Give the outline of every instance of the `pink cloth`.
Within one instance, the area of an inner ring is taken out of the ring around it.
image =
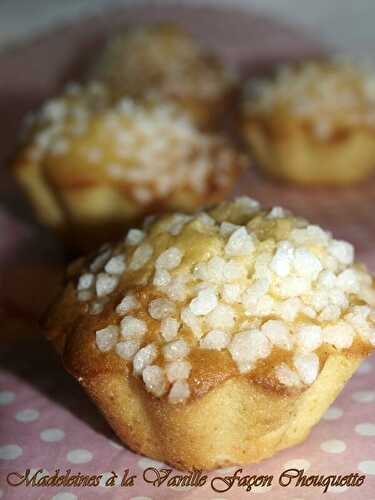
[[[58,241],[33,223],[28,209],[5,170],[5,164],[14,149],[16,132],[23,114],[57,89],[62,81],[79,72],[83,53],[98,46],[105,36],[127,23],[163,20],[177,20],[215,49],[230,63],[241,67],[244,74],[262,70],[274,62],[319,53],[320,47],[297,32],[256,15],[234,10],[223,12],[218,9],[178,7],[143,8],[106,13],[48,33],[0,55],[0,163],[0,315],[3,335],[30,336],[29,340],[2,346],[0,354],[0,499],[44,499],[67,500],[101,498],[144,499],[242,499],[253,493],[235,485],[222,495],[210,487],[212,477],[230,475],[235,470],[210,472],[206,486],[199,488],[152,487],[142,479],[143,470],[155,463],[124,448],[117,441],[109,427],[73,379],[63,371],[51,349],[38,336],[33,325],[43,311],[59,280],[63,264],[63,253]],[[303,468],[307,474],[336,475],[354,473],[367,474],[365,482],[361,487],[340,489],[340,498],[373,500],[375,496],[375,367],[372,359],[364,363],[304,444],[280,453],[261,464],[244,467],[241,475],[274,475],[272,489],[257,488],[263,499],[316,499],[324,488],[280,487],[277,476],[290,467]],[[375,180],[351,189],[306,189],[276,185],[262,178],[254,171],[249,171],[238,184],[237,194],[248,194],[269,205],[283,205],[334,231],[335,236],[351,240],[356,246],[358,255],[375,271],[375,219],[373,215],[375,196]],[[52,475],[56,470],[98,474],[114,471],[122,476],[125,468],[137,476],[134,487],[11,487],[4,481],[9,472],[23,472],[28,468],[44,468]],[[326,499],[336,498],[336,491],[326,493]]]

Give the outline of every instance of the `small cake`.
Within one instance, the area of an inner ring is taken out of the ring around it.
[[[244,137],[252,151],[259,168],[274,177],[285,180],[305,184],[327,184],[338,185],[349,184],[367,178],[375,169],[375,69],[368,65],[355,64],[342,58],[337,58],[332,60],[310,61],[292,65],[285,65],[278,68],[274,78],[250,81],[246,87],[242,107],[242,125]]]
[[[243,197],[192,215],[180,213],[160,216],[146,222],[143,229],[131,229],[123,240],[71,265],[64,290],[50,312],[46,325],[47,335],[60,355],[65,368],[76,378],[95,402],[121,440],[133,450],[181,469],[207,469],[259,461],[304,440],[361,362],[375,347],[375,292],[372,278],[363,265],[355,262],[353,247],[347,242],[333,239],[330,233],[280,208],[264,209],[254,200]]]
[[[131,226],[146,214],[157,211],[193,211],[204,205],[220,201],[231,191],[244,163],[244,158],[223,137],[200,131],[183,110],[167,102],[143,102],[125,98],[114,101],[104,85],[96,83],[85,87],[69,86],[63,95],[48,102],[30,119],[12,169],[30,198],[41,222],[58,230],[74,247],[87,250],[123,234],[124,225]]]
[[[116,95],[124,96],[172,99],[186,110],[198,125],[207,128],[220,126],[223,119],[227,119],[228,113],[232,113],[233,102],[238,94],[238,80],[234,73],[228,69],[213,55],[205,52],[193,38],[176,26],[168,24],[159,24],[131,30],[112,38],[89,73],[89,78],[105,81]]]

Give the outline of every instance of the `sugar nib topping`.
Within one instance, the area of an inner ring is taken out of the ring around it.
[[[214,191],[222,192],[230,187],[237,172],[246,160],[222,135],[202,131],[196,126],[187,112],[165,99],[148,100],[144,103],[126,96],[113,103],[105,84],[91,84],[66,90],[61,96],[49,101],[31,120],[33,126],[25,136],[28,154],[32,162],[39,162],[47,157],[58,158],[69,163],[76,161],[71,155],[79,154],[81,167],[90,172],[90,167],[99,165],[106,181],[121,186],[121,192],[139,207],[148,207],[153,200],[167,200],[172,196],[193,196],[192,204],[200,204],[196,199],[204,199]],[[143,233],[136,229],[129,233],[129,244],[137,244]]]
[[[241,198],[231,203],[223,203],[210,212],[187,216],[180,214],[161,217],[146,224],[143,229],[130,230],[125,240],[115,247],[105,247],[85,267],[77,280],[76,289],[77,301],[89,305],[88,313],[94,315],[107,306],[114,314],[108,324],[97,330],[95,342],[99,351],[118,356],[131,365],[131,372],[142,380],[146,389],[155,397],[166,397],[170,403],[177,404],[186,401],[192,393],[190,378],[194,368],[190,354],[197,349],[207,353],[213,350],[231,358],[240,373],[252,375],[275,350],[280,355],[271,357],[280,361],[269,363],[269,375],[278,384],[289,389],[302,389],[315,381],[321,368],[320,348],[348,349],[356,342],[363,342],[370,350],[375,344],[375,293],[371,277],[362,266],[355,264],[353,247],[349,243],[335,239],[322,229],[292,215],[280,207],[265,211],[253,200]]]
[[[328,60],[312,60],[301,64],[281,65],[277,70],[273,79],[266,79],[250,80],[246,90],[245,109],[251,113],[271,113],[275,110],[279,111],[280,105],[287,109],[290,114],[298,119],[307,120],[312,126],[312,130],[319,139],[326,139],[330,137],[336,127],[344,123],[348,126],[356,126],[361,125],[371,128],[375,126],[374,108],[375,102],[375,67],[370,61],[359,63],[349,58],[335,56]]]

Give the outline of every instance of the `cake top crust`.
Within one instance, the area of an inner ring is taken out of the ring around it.
[[[355,262],[352,244],[334,239],[331,234],[282,208],[263,209],[256,201],[245,196],[192,215],[177,213],[147,219],[142,229],[131,229],[121,243],[105,246],[96,254],[73,264],[70,269],[66,288],[51,312],[47,325],[50,337],[61,353],[68,369],[81,379],[93,377],[102,370],[123,372],[123,376],[141,378],[147,392],[158,398],[167,398],[171,404],[183,403],[200,396],[229,377],[244,376],[275,391],[303,391],[315,381],[328,355],[338,350],[352,356],[370,352],[375,345],[375,294],[372,277],[361,264]]]
[[[106,85],[96,82],[87,85],[69,84],[61,95],[49,100],[37,111],[28,117],[20,147],[17,165],[37,164],[55,188],[73,188],[100,185],[112,185],[130,200],[139,211],[162,200],[172,200],[171,205],[188,209],[187,199],[194,208],[206,200],[215,201],[218,194],[231,188],[235,179],[246,164],[246,157],[236,150],[224,136],[199,130],[185,111],[172,102],[164,100],[136,100],[129,98],[115,99]]]
[[[365,127],[372,130],[375,126],[375,67],[369,62],[355,62],[342,56],[337,56],[330,59],[314,60],[298,63],[281,65],[277,68],[273,77],[250,80],[247,85],[244,92],[244,107],[245,115],[272,116],[280,115],[309,123],[318,137],[327,138],[338,128],[342,127],[346,128]]]
[[[92,71],[91,77],[107,82],[115,91],[132,96],[159,96],[180,98],[209,99],[214,99],[230,91],[237,82],[237,78],[234,72],[223,66],[215,56],[206,52],[194,38],[174,24],[163,23],[129,30],[113,38],[103,51]]]

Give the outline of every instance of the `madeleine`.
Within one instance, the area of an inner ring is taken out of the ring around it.
[[[134,98],[144,98],[172,100],[186,111],[197,125],[204,128],[220,128],[227,119],[228,114],[232,114],[239,88],[238,79],[235,73],[229,69],[214,55],[204,50],[194,38],[173,24],[158,24],[128,30],[110,40],[89,72],[89,77],[106,83],[117,96],[130,96]]]
[[[375,295],[372,277],[361,264],[355,262],[353,248],[349,243],[333,239],[329,233],[277,207],[267,211],[247,197],[238,199],[192,215],[178,213],[157,217],[140,229],[130,230],[118,244],[104,247],[96,254],[73,264],[68,271],[66,286],[50,312],[46,327],[47,335],[60,355],[64,366],[80,383],[97,405],[121,440],[134,451],[183,469],[207,469],[256,462],[304,440],[361,362],[375,347],[374,313]]]
[[[121,236],[125,228],[135,224],[149,213],[168,211],[194,211],[205,205],[220,201],[231,191],[245,163],[245,159],[224,137],[199,130],[184,111],[171,102],[161,101],[145,102],[128,98],[115,100],[106,87],[98,83],[85,86],[70,86],[61,96],[49,101],[30,119],[12,169],[30,200],[40,221],[58,231],[71,247],[86,250],[94,248],[102,243]]]
[[[304,184],[319,184],[342,185],[354,183],[363,180],[373,173],[375,166],[375,72],[372,67],[353,63],[339,58],[330,60],[309,61],[298,64],[280,66],[273,78],[249,81],[244,93],[242,104],[242,128],[244,137],[260,169],[271,176],[287,181]]]

